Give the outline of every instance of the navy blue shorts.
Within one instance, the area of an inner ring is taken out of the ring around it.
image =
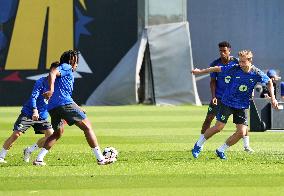
[[[210,115],[208,114],[216,116],[218,113],[220,107],[221,99],[217,99],[217,105],[213,104],[213,102],[211,101],[208,107],[208,110],[207,115]]]
[[[73,103],[71,104],[65,105],[57,107],[49,111],[50,116],[51,118],[51,122],[52,126],[55,131],[59,129],[64,126],[64,121],[62,120],[65,120],[69,126],[71,126],[77,122],[80,122],[86,118],[87,118],[86,114],[85,113],[77,104]]]
[[[43,134],[42,130],[43,131],[48,130],[48,129],[52,129],[52,127],[50,123],[45,119],[39,119],[36,121],[32,120],[29,116],[22,113],[21,113],[14,124],[14,131],[20,131],[24,133],[28,128],[33,127],[36,134]]]
[[[238,109],[227,106],[221,103],[220,102],[220,106],[219,111],[216,118],[217,118],[218,121],[225,123],[227,123],[227,121],[230,115],[233,114],[233,123],[238,124],[242,124],[247,126],[248,124],[248,109]]]

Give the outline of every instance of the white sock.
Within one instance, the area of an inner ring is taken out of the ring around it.
[[[230,147],[231,146],[229,146],[225,143],[217,149],[219,152],[226,152],[224,151]]]
[[[197,142],[197,146],[202,147],[206,140],[203,133],[202,135],[201,133],[199,140]]]
[[[49,151],[44,148],[43,147],[38,155],[36,160],[39,161],[43,161],[44,158],[48,152]]]
[[[28,148],[28,151],[31,152],[31,153],[39,148],[36,142],[35,144],[34,144]]]
[[[0,158],[1,158],[5,159],[6,155],[8,151],[9,150],[5,150],[3,147],[2,150],[0,152]]]
[[[94,148],[92,148],[93,152],[95,155],[98,161],[101,161],[105,159],[101,152],[100,147],[98,146]]]
[[[249,146],[249,136],[243,136],[243,144],[244,148],[248,148]]]

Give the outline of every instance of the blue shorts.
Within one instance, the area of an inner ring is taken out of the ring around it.
[[[247,126],[248,124],[248,117],[247,112],[248,114],[248,109],[238,109],[227,106],[222,103],[220,103],[220,106],[219,111],[216,117],[218,121],[222,122],[226,124],[228,119],[231,114],[233,114],[233,123],[238,124],[242,124]]]
[[[207,115],[212,115],[216,116],[218,113],[220,107],[221,99],[218,99],[217,97],[217,105],[213,104],[213,102],[211,101],[208,107],[208,110]]]
[[[65,105],[57,107],[49,111],[50,116],[51,118],[51,122],[52,126],[55,131],[59,129],[64,126],[64,121],[62,120],[65,120],[69,126],[71,126],[77,122],[80,122],[88,117],[86,115],[84,112],[77,104],[73,103],[71,104]]]
[[[23,113],[21,113],[14,124],[14,131],[20,131],[24,133],[25,133],[28,128],[33,127],[36,134],[43,134],[42,130],[43,131],[47,130],[52,129],[52,127],[50,123],[45,119],[39,119],[35,121],[29,116]]]

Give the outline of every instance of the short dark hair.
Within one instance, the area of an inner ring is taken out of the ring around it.
[[[52,63],[51,62],[50,69],[51,70],[58,67],[60,63],[58,61],[56,61]]]
[[[226,41],[223,41],[218,44],[219,48],[224,47],[231,48],[231,47],[230,43]]]
[[[66,51],[61,55],[60,60],[60,64],[61,64],[65,63],[70,64],[70,60],[71,60],[75,57],[77,57],[77,63],[79,59],[79,51],[77,50],[69,50],[67,51]]]

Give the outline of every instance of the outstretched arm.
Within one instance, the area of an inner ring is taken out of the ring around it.
[[[60,76],[60,72],[56,69],[52,69],[49,74],[48,81],[49,85],[49,89],[51,90],[45,92],[44,94],[43,92],[43,96],[48,100],[50,99],[54,91],[54,85],[56,77]]]
[[[221,67],[219,66],[213,66],[215,67],[211,67],[204,69],[199,69],[197,68],[191,71],[192,73],[192,74],[196,75],[209,73],[214,72],[221,72]]]
[[[278,109],[278,103],[275,97],[274,90],[274,88],[272,80],[270,79],[267,85],[269,91],[271,96],[271,103],[273,108]]]

